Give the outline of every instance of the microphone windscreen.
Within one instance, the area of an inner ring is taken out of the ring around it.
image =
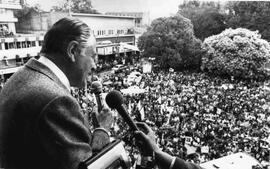
[[[102,93],[102,84],[98,81],[94,81],[93,83],[92,81],[91,88],[93,93],[97,94]]]
[[[119,91],[114,90],[110,92],[109,92],[106,97],[105,99],[107,104],[111,109],[115,109],[115,108],[120,106],[124,103],[124,99],[122,95]]]

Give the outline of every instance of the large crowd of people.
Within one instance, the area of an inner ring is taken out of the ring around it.
[[[127,70],[120,73],[107,75],[100,78],[105,81],[104,92],[106,93],[112,90],[120,90],[126,88],[130,85],[135,85],[146,91],[143,93],[136,93],[124,95],[127,108],[131,114],[135,121],[144,121],[153,128],[157,135],[157,141],[160,147],[167,153],[198,164],[238,152],[245,152],[249,154],[260,162],[269,162],[270,124],[270,92],[263,88],[264,82],[248,81],[231,78],[212,77],[204,73],[190,72],[169,72],[159,71],[141,75],[141,80],[130,84],[126,83],[128,74],[131,72]],[[114,125],[111,132],[113,136],[123,139],[129,146],[132,141],[127,128],[120,118],[116,117]],[[77,93],[77,97],[84,108],[88,107],[85,102],[86,98],[84,94],[89,92],[91,90]],[[94,103],[88,99],[88,104]],[[132,150],[132,151],[133,155],[137,152]]]

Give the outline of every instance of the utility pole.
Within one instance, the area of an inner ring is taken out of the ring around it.
[[[67,0],[68,2],[68,14],[70,18],[71,16],[71,0]]]

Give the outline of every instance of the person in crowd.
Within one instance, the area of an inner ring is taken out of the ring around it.
[[[154,160],[153,158],[155,164],[161,169],[177,169],[181,168],[190,169],[201,169],[201,167],[195,164],[187,162],[177,157],[174,157],[162,151],[161,150],[157,145],[155,141],[155,135],[151,128],[147,125],[144,123],[137,123],[138,127],[142,130],[140,131],[135,131],[135,137],[137,142],[137,146],[138,146],[142,154],[147,156],[149,155],[153,155]]]
[[[44,43],[41,50],[41,55],[39,59],[30,59],[23,68],[14,74],[5,85],[0,94],[0,168],[28,168],[73,169],[78,168],[79,163],[93,156],[93,151],[100,149],[109,142],[109,138],[108,131],[111,126],[112,120],[112,113],[105,107],[97,118],[100,126],[91,133],[87,122],[84,117],[79,104],[76,99],[72,97],[70,87],[84,87],[88,76],[95,67],[96,52],[96,41],[88,25],[77,19],[73,18],[63,18],[58,21],[49,29],[44,38]]]

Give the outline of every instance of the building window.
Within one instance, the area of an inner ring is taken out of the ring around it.
[[[9,63],[6,55],[5,57],[4,55],[3,59],[5,66],[9,66]]]
[[[104,30],[98,30],[98,34],[96,35],[105,35],[106,33],[106,31]]]
[[[10,31],[9,32],[8,24],[0,24],[0,36],[4,37],[8,35],[9,35]]]
[[[22,48],[26,48],[27,46],[25,41],[23,41],[22,44]]]
[[[42,46],[43,45],[43,41],[38,41],[39,46]]]
[[[33,47],[37,46],[36,45],[35,41],[31,41],[31,46]]]
[[[31,47],[31,42],[29,41],[27,41],[27,48]]]
[[[111,35],[113,34],[113,30],[108,30],[108,34]]]
[[[94,30],[92,31],[95,36],[97,35],[97,31]]]
[[[16,42],[16,48],[19,49],[22,47],[21,44],[21,42]]]
[[[19,55],[16,55],[16,60],[15,58],[16,62],[16,65],[19,66],[23,65],[24,64],[23,59],[24,58],[20,58]]]
[[[14,43],[16,42],[10,42],[12,43],[8,43],[8,49],[14,49],[15,48],[15,44]]]

